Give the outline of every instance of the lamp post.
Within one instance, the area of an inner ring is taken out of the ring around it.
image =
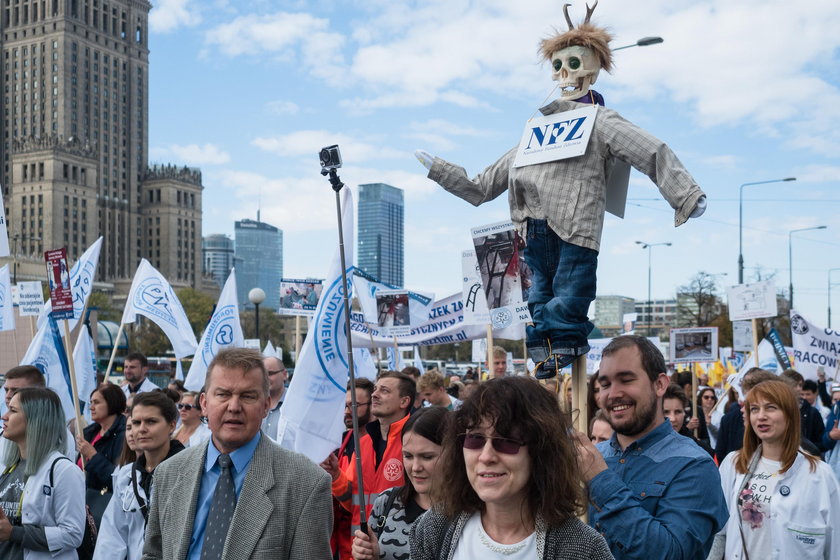
[[[652,261],[651,262],[652,247],[657,246],[671,246],[671,242],[649,243],[641,241],[637,241],[634,243],[641,245],[643,249],[647,249],[649,259],[648,266],[648,294],[647,303],[648,307],[647,322],[647,336],[651,336],[651,325],[653,309],[651,297]]]
[[[792,250],[792,237],[793,233],[815,230],[827,229],[826,225],[812,227],[789,230],[789,301],[791,311],[794,307],[793,298],[793,283]]]
[[[740,185],[739,192],[739,246],[738,269],[738,283],[743,285],[743,276],[744,264],[742,246],[743,214],[743,188],[749,186],[773,183],[782,182],[787,182],[796,181],[796,177],[788,177],[786,178],[778,179],[745,183]]]
[[[614,51],[635,47],[640,47],[663,43],[663,38],[656,36],[651,37],[645,37],[641,38],[632,44],[610,49]]]
[[[249,301],[255,305],[255,322],[256,338],[260,341],[259,314],[259,305],[265,300],[266,294],[261,288],[257,287],[250,290],[248,294]]]
[[[832,283],[831,278],[831,274],[832,272],[840,270],[840,268],[834,268],[828,270],[828,319],[827,323],[829,328],[831,328],[831,289],[834,284]]]

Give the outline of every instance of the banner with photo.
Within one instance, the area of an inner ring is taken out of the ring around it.
[[[524,260],[524,241],[519,235],[511,220],[478,227],[471,230],[479,273],[493,328],[505,328],[515,324],[532,321],[527,304],[527,291],[530,286],[531,274]]]
[[[821,327],[809,321],[795,310],[791,310],[790,315],[792,338],[794,353],[794,363],[796,370],[802,374],[805,379],[817,380],[817,372],[820,367],[831,377],[837,379],[840,372],[840,363],[837,358],[840,353],[840,333],[831,329]]]
[[[670,329],[670,362],[675,363],[698,362],[712,362],[718,359],[718,327],[701,327],[699,328],[686,328]]]
[[[462,251],[462,302],[464,306],[464,316],[467,324],[490,325],[490,316],[486,296],[482,286],[482,282],[475,250]]]
[[[312,279],[284,279],[280,280],[280,293],[278,314],[282,315],[299,316],[313,316],[323,289],[323,281]]]
[[[377,308],[377,325],[382,332],[394,336],[407,335],[410,331],[409,295],[407,291],[403,290],[378,290],[375,295]]]
[[[399,337],[399,345],[415,345],[426,346],[468,341],[487,337],[486,326],[465,324],[464,315],[464,307],[461,301],[461,293],[456,293],[444,299],[436,301],[430,308],[425,321],[416,325],[412,324],[408,334]],[[394,345],[393,336],[387,335],[374,324],[368,323],[362,313],[354,311],[351,315],[351,328],[353,332],[353,346],[358,347],[385,347]],[[494,329],[493,334],[495,338],[514,340],[522,340],[525,336],[524,324],[518,323],[502,329]]]
[[[386,283],[380,282],[360,269],[353,267],[352,274],[353,291],[364,316],[364,320],[372,325],[379,325],[379,310],[377,302],[377,295],[382,291],[401,289]],[[402,290],[408,294],[409,324],[417,325],[427,321],[430,307],[434,301],[434,295],[432,294]]]
[[[623,314],[622,323],[622,334],[628,335],[629,334],[635,334],[635,330],[638,317],[638,313],[627,313]]]

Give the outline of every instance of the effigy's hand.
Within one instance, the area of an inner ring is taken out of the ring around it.
[[[427,169],[431,169],[434,161],[434,156],[423,150],[417,149],[414,153],[415,156],[422,165]]]
[[[706,210],[707,206],[706,201],[706,196],[702,195],[698,200],[697,204],[694,209],[690,214],[690,218],[698,218],[702,216]]]

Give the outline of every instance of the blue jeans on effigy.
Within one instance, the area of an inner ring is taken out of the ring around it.
[[[525,260],[532,271],[532,283],[528,296],[528,304],[534,325],[526,328],[527,346],[535,346],[549,340],[553,348],[563,347],[567,348],[580,347],[586,344],[588,336],[594,326],[587,317],[589,307],[596,295],[596,276],[598,252],[563,241],[548,225],[546,221],[528,218],[526,247],[524,253]]]

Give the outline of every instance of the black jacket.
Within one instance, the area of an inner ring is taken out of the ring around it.
[[[86,477],[86,486],[91,489],[112,491],[112,474],[123,448],[125,438],[126,418],[119,413],[110,429],[93,445],[97,452],[85,465]],[[91,442],[100,430],[100,425],[95,422],[83,429],[83,435],[86,441]]]

